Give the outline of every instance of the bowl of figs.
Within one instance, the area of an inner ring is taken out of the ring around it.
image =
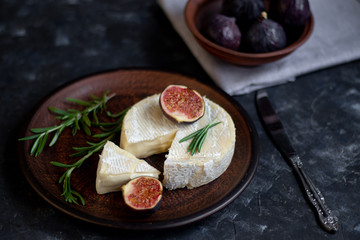
[[[312,33],[314,25],[314,20],[308,0],[189,0],[185,8],[185,19],[187,26],[197,41],[205,50],[221,59],[236,65],[245,66],[255,66],[265,64],[276,61],[288,55],[293,52],[306,42]]]

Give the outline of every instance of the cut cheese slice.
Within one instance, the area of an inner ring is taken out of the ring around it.
[[[120,144],[120,147],[130,152],[139,158],[144,158],[156,154],[168,151],[178,129],[178,125],[165,117],[159,105],[159,100],[160,94],[156,94],[146,98],[135,104],[127,113],[123,121]]]
[[[112,142],[108,141],[105,145],[101,154],[98,164],[96,180],[96,190],[98,194],[104,194],[110,192],[119,191],[123,185],[127,183],[130,180],[142,176],[148,176],[158,178],[160,172],[145,161],[137,158],[132,154],[120,148]]]
[[[167,189],[186,188],[194,188],[208,183],[219,177],[228,167],[234,154],[235,144],[235,127],[231,116],[220,106],[208,99],[204,97],[205,105],[205,113],[203,117],[194,123],[188,124],[181,124],[175,123],[170,120],[163,114],[159,104],[159,94],[148,97],[137,103],[129,110],[124,119],[120,142],[121,147],[139,157],[146,157],[158,153],[169,152],[164,163],[164,185]],[[221,123],[210,129],[203,145],[200,153],[196,153],[192,156],[186,151],[191,141],[179,143],[180,139],[205,126],[214,120],[221,121]]]

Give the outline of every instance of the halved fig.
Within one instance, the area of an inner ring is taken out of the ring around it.
[[[162,193],[163,189],[162,183],[157,179],[152,177],[140,177],[132,180],[122,187],[122,191],[124,200],[126,204],[130,209],[144,213],[153,213],[159,208],[162,197]]]
[[[160,96],[160,106],[166,116],[171,119],[179,123],[184,122],[194,122],[201,118],[204,114],[205,110],[205,105],[203,97],[196,91],[185,86],[181,85],[170,85],[164,89]]]

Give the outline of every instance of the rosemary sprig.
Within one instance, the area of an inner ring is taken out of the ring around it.
[[[80,199],[82,205],[85,205],[85,201],[83,197],[76,191],[71,188],[71,175],[74,170],[82,165],[84,161],[97,152],[101,150],[107,141],[113,140],[118,133],[121,132],[123,119],[126,113],[130,109],[127,109],[115,115],[108,112],[107,113],[108,116],[113,117],[115,116],[119,118],[116,122],[108,123],[95,123],[95,125],[101,128],[105,132],[93,135],[94,138],[105,138],[99,142],[95,143],[91,142],[87,142],[88,146],[84,147],[72,147],[77,152],[69,156],[74,157],[78,157],[82,156],[79,160],[72,164],[65,164],[55,161],[49,162],[53,165],[58,167],[67,168],[63,175],[59,179],[59,183],[63,183],[63,193],[61,194],[66,202],[78,204],[78,199]]]
[[[76,99],[70,98],[66,98],[66,100],[76,103],[87,108],[82,110],[68,109],[67,111],[57,108],[53,107],[49,107],[49,110],[58,115],[56,118],[62,121],[61,124],[55,126],[40,128],[34,128],[30,131],[35,134],[27,137],[21,138],[18,140],[21,141],[35,139],[29,154],[36,156],[40,155],[46,144],[49,134],[55,132],[53,137],[49,144],[50,147],[54,145],[65,128],[70,127],[72,128],[72,134],[75,135],[78,130],[82,129],[87,135],[91,135],[90,126],[91,128],[92,123],[90,120],[89,115],[91,114],[93,118],[95,123],[98,124],[99,122],[97,115],[97,113],[103,111],[105,104],[116,94],[107,95],[107,91],[102,98],[95,96],[91,96],[92,100],[88,101],[84,101]]]
[[[215,123],[215,120],[213,120],[213,121],[204,127],[198,130],[183,138],[179,141],[181,143],[188,140],[193,138],[193,139],[188,148],[188,152],[192,153],[190,154],[193,155],[194,155],[196,151],[199,152],[201,151],[202,146],[204,142],[209,129],[221,123],[221,121]]]

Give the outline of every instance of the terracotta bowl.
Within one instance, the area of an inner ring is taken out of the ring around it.
[[[185,17],[186,23],[195,38],[202,47],[210,53],[226,61],[237,65],[248,66],[255,66],[276,61],[286,56],[294,51],[306,42],[312,33],[314,25],[314,19],[312,14],[304,27],[302,32],[298,38],[293,41],[286,47],[280,50],[266,53],[248,53],[227,49],[207,39],[200,31],[205,18],[211,14],[220,13],[221,10],[222,0],[189,0],[185,9]]]

